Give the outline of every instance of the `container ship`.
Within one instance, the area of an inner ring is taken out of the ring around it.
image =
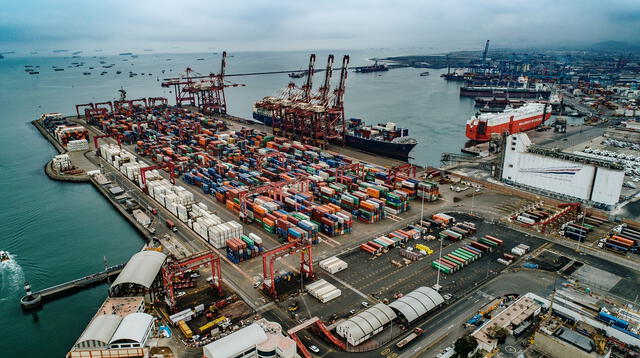
[[[502,98],[514,98],[518,99],[522,98],[545,99],[549,99],[552,91],[539,83],[537,83],[533,86],[529,86],[527,80],[522,80],[523,82],[521,86],[514,86],[502,83],[491,85],[485,85],[470,84],[460,87],[460,96],[465,97],[479,97]]]
[[[361,119],[353,118],[349,120],[345,135],[345,142],[346,146],[356,149],[400,160],[408,161],[410,153],[417,144],[417,141],[413,138],[409,137],[408,129],[396,127],[395,123],[379,124],[375,126],[366,125]],[[253,113],[253,119],[268,126],[272,126],[272,118],[270,110],[254,106]]]
[[[526,131],[535,128],[543,123],[550,118],[551,114],[547,109],[547,105],[542,103],[527,103],[517,109],[507,108],[504,112],[498,113],[489,113],[477,114],[468,120],[466,126],[466,136],[473,141],[481,142],[485,142],[491,139],[492,134],[501,134],[505,133],[513,134]]]

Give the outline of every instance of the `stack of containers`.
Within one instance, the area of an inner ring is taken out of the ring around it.
[[[431,182],[425,181],[420,181],[417,186],[417,191],[416,193],[417,197],[422,198],[425,200],[430,202],[438,200],[439,196],[439,189],[437,184]]]
[[[251,233],[250,236],[242,235],[238,238],[234,238],[226,240],[227,252],[227,256],[232,262],[237,263],[259,255],[264,249],[262,246],[262,239]]]
[[[387,212],[396,215],[404,212],[409,209],[409,200],[410,196],[405,191],[399,190],[395,190],[386,195],[385,210]]]
[[[89,150],[89,144],[87,140],[85,139],[80,139],[76,140],[69,140],[66,146],[67,150],[71,152],[76,151],[82,151]]]

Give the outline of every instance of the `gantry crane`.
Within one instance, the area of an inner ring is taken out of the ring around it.
[[[314,277],[313,271],[312,246],[309,244],[305,244],[298,242],[291,242],[262,253],[263,273],[264,280],[262,286],[263,290],[270,296],[275,299],[278,295],[275,286],[275,278],[274,265],[276,260],[289,255],[300,253],[300,275],[310,279]]]
[[[144,192],[148,194],[148,188],[146,184],[146,172],[151,170],[158,169],[164,169],[168,171],[170,178],[171,183],[175,185],[175,165],[171,162],[164,162],[154,165],[148,167],[140,168],[140,172],[141,186]]]
[[[94,103],[87,103],[85,104],[78,104],[75,106],[77,115],[77,118],[80,118],[80,108],[96,109],[94,108],[96,108]]]
[[[247,209],[247,198],[254,195],[267,194],[276,201],[283,201],[284,198],[283,187],[294,185],[298,186],[299,190],[303,192],[308,191],[309,185],[309,179],[292,179],[278,182],[269,183],[255,188],[244,191],[239,194],[240,210],[240,219],[244,222],[250,223],[253,220],[248,216]]]
[[[148,99],[150,108],[151,107],[153,107],[159,104],[162,105],[167,105],[168,103],[168,102],[167,98],[161,97],[149,97]]]
[[[94,143],[94,147],[97,154],[99,151],[99,142],[98,140],[102,138],[115,138],[119,147],[121,148],[122,146],[120,140],[120,134],[118,133],[111,133],[113,134],[98,135],[93,137]]]
[[[302,86],[303,96],[303,101],[310,102],[312,98],[311,94],[313,83],[313,76],[315,72],[315,64],[316,56],[315,54],[311,54],[308,68],[307,73],[306,83]]]
[[[322,86],[318,89],[319,95],[318,100],[320,105],[325,107],[329,104],[330,85],[333,69],[332,70],[334,59],[334,55],[330,54],[327,60],[327,65],[325,71],[325,78]]]
[[[489,48],[490,40],[487,40],[485,46],[482,57],[482,62],[486,64],[488,52]]]
[[[417,167],[411,164],[405,163],[407,164],[403,164],[389,168],[387,175],[387,183],[393,185],[398,177],[403,179],[414,178],[416,177]]]
[[[197,92],[194,86],[194,81],[192,77],[193,70],[189,67],[187,67],[184,74],[177,78],[169,79],[161,83],[161,87],[168,87],[173,86],[174,94],[175,94],[176,106],[180,107],[184,104],[195,106],[196,97],[195,94]]]
[[[162,270],[163,284],[168,304],[173,311],[176,301],[174,293],[174,278],[178,275],[186,271],[202,267],[203,268],[210,267],[211,271],[211,288],[215,289],[220,297],[223,297],[222,274],[219,255],[211,251],[207,251],[169,263],[163,266]]]
[[[103,106],[108,105],[109,108],[109,112],[113,112],[114,108],[113,107],[113,103],[110,101],[104,101],[106,102],[102,102],[96,103],[94,104],[96,109],[100,108],[104,108],[102,107],[99,106]],[[106,109],[106,108],[103,109],[107,110]]]

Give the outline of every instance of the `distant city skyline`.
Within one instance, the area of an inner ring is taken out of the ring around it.
[[[254,0],[210,3],[204,1],[168,2],[134,1],[82,2],[77,0],[60,2],[36,0],[26,5],[20,2],[6,3],[0,17],[0,52],[9,51],[25,52],[60,49],[91,51],[101,49],[106,53],[152,49],[156,52],[202,52],[226,50],[235,51],[389,48],[407,47],[429,49],[481,48],[484,40],[491,39],[494,46],[529,47],[582,44],[611,40],[637,43],[640,38],[640,2],[626,0],[600,1],[560,1],[544,0],[533,2],[500,0],[472,1],[454,0],[446,2],[432,1],[395,1],[330,0],[320,3],[275,1],[267,3]]]

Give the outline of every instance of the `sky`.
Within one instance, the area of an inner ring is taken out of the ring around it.
[[[318,1],[296,0],[219,0],[207,1],[171,0],[28,0],[24,1],[5,1],[0,12],[0,52],[63,49],[88,51],[102,48],[105,52],[140,51],[147,48],[165,52],[198,52],[226,50],[241,51],[391,48],[405,47],[462,48],[469,46],[480,49],[485,39],[491,39],[493,46],[529,47],[599,42],[609,40],[638,42],[640,38],[640,1],[636,0],[465,0],[410,0],[388,1],[364,0],[326,0]]]

